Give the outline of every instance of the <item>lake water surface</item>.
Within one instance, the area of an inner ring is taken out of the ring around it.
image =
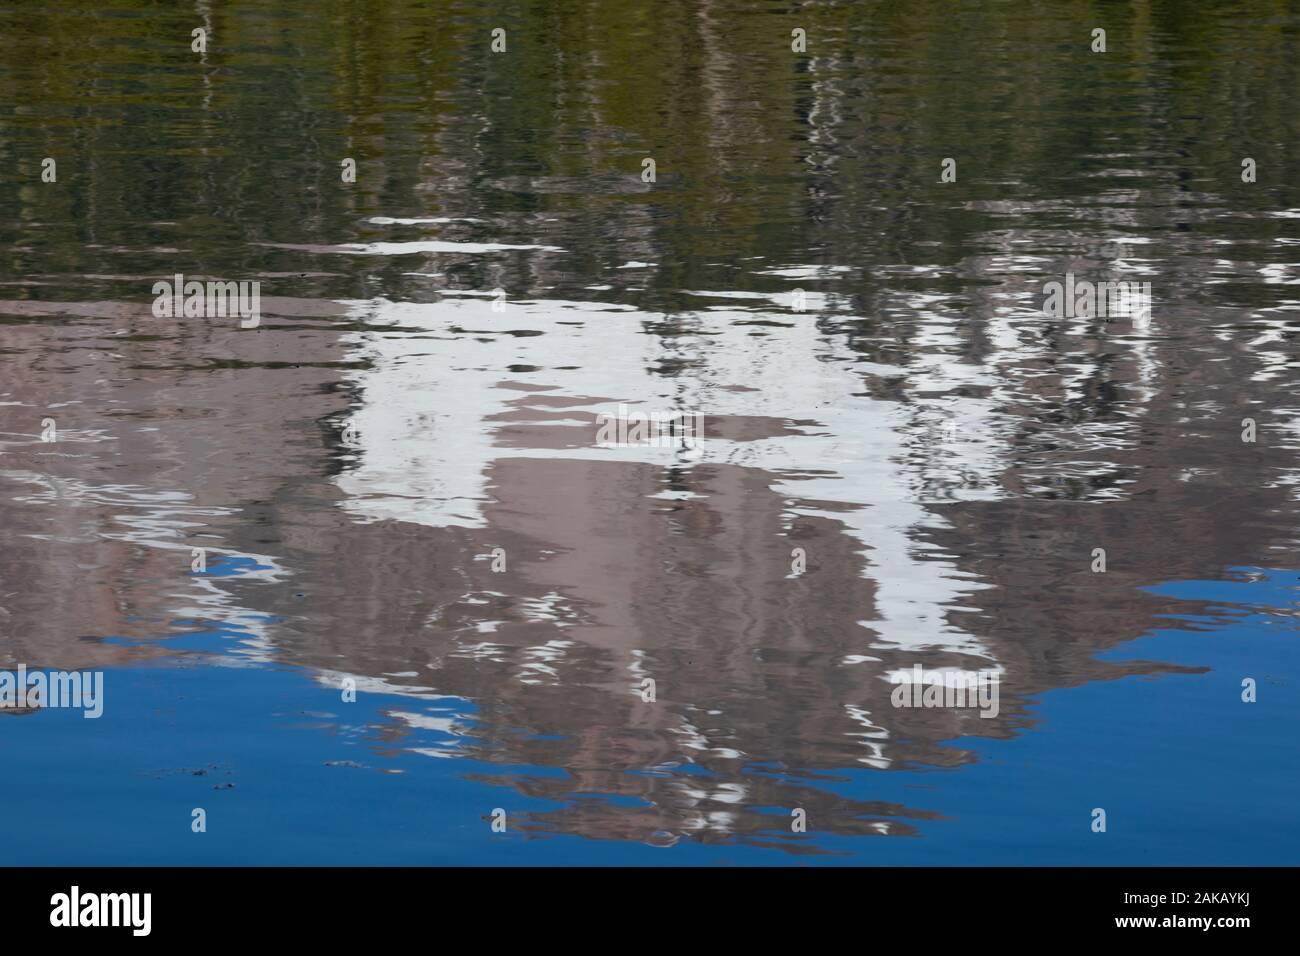
[[[1299,860],[1300,496],[1300,11],[1288,3],[738,2],[202,2],[174,11],[130,0],[0,10],[0,669],[102,671],[103,716],[50,707],[0,711],[0,843],[10,864],[196,863],[341,864],[1294,864]],[[261,282],[261,321],[154,315],[154,282],[185,278]],[[915,669],[996,676],[998,711],[895,706],[896,676]],[[619,408],[704,415],[704,441],[602,448],[597,424]],[[1101,317],[1044,311],[1045,287],[1069,281],[1151,283],[1149,312]]]

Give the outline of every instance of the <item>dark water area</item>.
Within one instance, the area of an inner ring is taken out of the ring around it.
[[[0,557],[0,670],[103,672],[103,716],[52,707],[0,709],[0,840],[9,863],[860,864],[1294,864],[1299,862],[1300,462],[1300,3],[1238,2],[470,3],[74,2],[0,5]],[[261,321],[156,314],[154,284],[173,278],[260,282]],[[601,445],[597,422],[618,407],[703,414],[699,446]],[[897,674],[995,674],[998,711],[896,705]],[[1046,288],[1068,280],[1150,283],[1151,309],[1130,315],[1050,315]]]

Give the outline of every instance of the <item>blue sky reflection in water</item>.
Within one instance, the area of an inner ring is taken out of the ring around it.
[[[1292,814],[1294,743],[1284,725],[1295,718],[1295,702],[1278,703],[1281,721],[1239,703],[1234,675],[1263,655],[1273,662],[1261,676],[1261,695],[1281,697],[1300,669],[1286,621],[1296,610],[1296,573],[1236,569],[1251,579],[1216,587],[1216,582],[1177,582],[1161,589],[1225,601],[1217,613],[1198,618],[1199,635],[1160,630],[1125,646],[1110,656],[1148,655],[1209,669],[1202,674],[1124,679],[1044,694],[1031,709],[1036,728],[1009,741],[959,740],[979,757],[961,770],[907,769],[885,775],[865,768],[834,774],[819,785],[847,800],[903,804],[918,811],[910,839],[878,840],[819,833],[814,818],[807,840],[793,841],[783,807],[765,807],[771,832],[746,842],[651,839],[644,842],[609,841],[554,833],[544,819],[568,803],[605,802],[604,813],[642,803],[588,791],[563,802],[519,794],[530,778],[564,779],[558,768],[498,763],[471,755],[481,746],[474,703],[463,698],[365,694],[357,705],[339,705],[337,691],[289,667],[243,665],[226,654],[248,634],[236,628],[193,633],[183,646],[203,657],[191,663],[115,669],[110,716],[86,728],[78,713],[52,710],[34,722],[23,748],[6,747],[16,780],[49,780],[50,789],[14,787],[7,799],[11,818],[27,821],[7,834],[12,854],[53,863],[318,864],[890,864],[1166,864],[1287,865],[1298,833]],[[222,839],[207,840],[176,824],[177,807],[204,806],[221,823]],[[1119,822],[1103,841],[1077,823],[1078,806],[1100,801]],[[506,803],[521,830],[483,840],[484,814]],[[1187,734],[1187,713],[1205,714],[1196,735]],[[751,844],[759,840],[803,852],[786,854]],[[699,773],[691,783],[707,792],[713,775]],[[1258,840],[1259,820],[1269,820],[1269,840]]]
[[[0,668],[103,670],[104,716],[50,708],[0,715],[0,834],[12,863],[1287,864],[1298,858],[1297,681],[1300,203],[1293,94],[1300,18],[1272,3],[1080,5],[877,3],[797,10],[739,4],[527,4],[511,9],[507,53],[490,54],[491,4],[400,1],[357,9],[238,0],[208,14],[215,43],[202,58],[187,47],[193,16],[112,0],[0,17],[0,243]],[[261,282],[262,324],[154,315],[150,288],[173,275]],[[892,706],[890,675],[914,668],[999,675],[999,714]],[[703,414],[704,441],[695,447],[601,447],[597,421],[619,407]],[[1044,289],[1067,280],[1150,282],[1150,315],[1046,314]],[[1088,50],[1099,17],[1109,31],[1105,55]],[[808,53],[790,52],[791,28],[808,29]],[[42,158],[58,158],[58,181],[41,182]],[[190,832],[192,808],[208,811],[207,833]],[[342,158],[357,159],[356,183],[340,181]]]

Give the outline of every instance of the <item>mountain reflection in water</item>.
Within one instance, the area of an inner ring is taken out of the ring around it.
[[[495,805],[528,837],[576,836],[660,847],[721,844],[764,861],[800,856],[873,859],[859,835],[944,839],[948,862],[1042,862],[1032,846],[992,850],[961,821],[997,820],[1000,799],[980,790],[955,807],[928,791],[985,767],[992,774],[1049,730],[1039,705],[1055,690],[1124,715],[1130,732],[1098,744],[1084,724],[1056,721],[1056,760],[1107,749],[1110,764],[1072,768],[1103,782],[1156,780],[1153,712],[1177,706],[1188,742],[1234,732],[1261,788],[1218,839],[1263,822],[1293,854],[1299,834],[1278,805],[1297,788],[1276,752],[1296,731],[1296,705],[1263,695],[1248,733],[1192,693],[1234,702],[1243,676],[1294,678],[1300,230],[1294,90],[1298,17],[1262,0],[1224,12],[1153,1],[1105,11],[1112,52],[1088,53],[1095,12],[1055,4],[1027,19],[1012,6],[869,3],[785,11],[737,3],[527,6],[511,12],[509,52],[488,54],[491,4],[401,1],[358,8],[243,0],[203,14],[220,42],[201,63],[184,42],[193,18],[114,1],[26,12],[0,29],[6,258],[0,270],[0,668],[106,669],[107,707],[92,743],[41,711],[0,725],[0,754],[22,766],[53,732],[66,758],[159,728],[188,706],[175,688],[199,674],[254,699],[268,670],[295,675],[262,717],[188,740],[219,768],[328,747],[333,800],[381,803],[411,776],[444,794],[449,776],[487,785],[494,796],[435,803],[469,833],[452,861],[475,861]],[[172,274],[261,282],[261,325],[153,316],[147,290]],[[133,752],[113,769],[70,779],[68,799],[100,799],[97,820],[129,845],[119,799],[169,812],[162,758]],[[1044,285],[1067,277],[1152,284],[1150,317],[1049,317],[1040,309]],[[893,707],[890,674],[925,669],[998,675],[999,710]],[[600,447],[597,418],[619,408],[704,415],[701,447]],[[299,805],[326,831],[379,832],[285,773],[229,795],[256,807]],[[1052,812],[1082,840],[1100,796],[1085,790]],[[1249,618],[1252,637],[1213,652],[1194,642]],[[1196,788],[1216,769],[1190,760],[1162,777]],[[1191,798],[1161,813],[1198,831],[1206,818]],[[809,54],[789,53],[791,25],[809,29]],[[9,814],[55,813],[12,794]],[[58,183],[40,183],[42,157],[59,157]],[[957,156],[958,182],[940,183],[940,160]],[[1216,586],[1276,586],[1263,600]],[[114,715],[114,674],[134,690]],[[1241,157],[1258,160],[1258,182],[1241,182]],[[357,182],[339,181],[342,158],[357,158]],[[207,549],[207,572],[191,572],[191,548]],[[40,441],[44,417],[58,421],[58,442]],[[641,181],[644,156],[657,159],[658,182]],[[791,832],[791,809],[806,811],[809,832]],[[92,23],[87,45],[57,40]],[[288,728],[283,713],[326,714]],[[547,849],[532,862],[582,861]],[[364,863],[398,858],[383,842]]]

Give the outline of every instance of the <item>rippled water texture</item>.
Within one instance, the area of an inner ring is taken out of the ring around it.
[[[103,671],[103,717],[48,706],[0,711],[0,842],[14,863],[1297,863],[1297,678],[1300,261],[1299,10],[1292,2],[884,2],[795,5],[729,2],[199,2],[183,9],[127,0],[0,9],[0,668]],[[261,322],[154,315],[152,286],[174,276],[261,283]],[[914,669],[997,676],[999,711],[895,706],[891,676]],[[1066,280],[1150,282],[1150,314],[1097,318],[1044,312],[1044,289]],[[702,443],[601,447],[597,419],[619,407],[703,414]]]

